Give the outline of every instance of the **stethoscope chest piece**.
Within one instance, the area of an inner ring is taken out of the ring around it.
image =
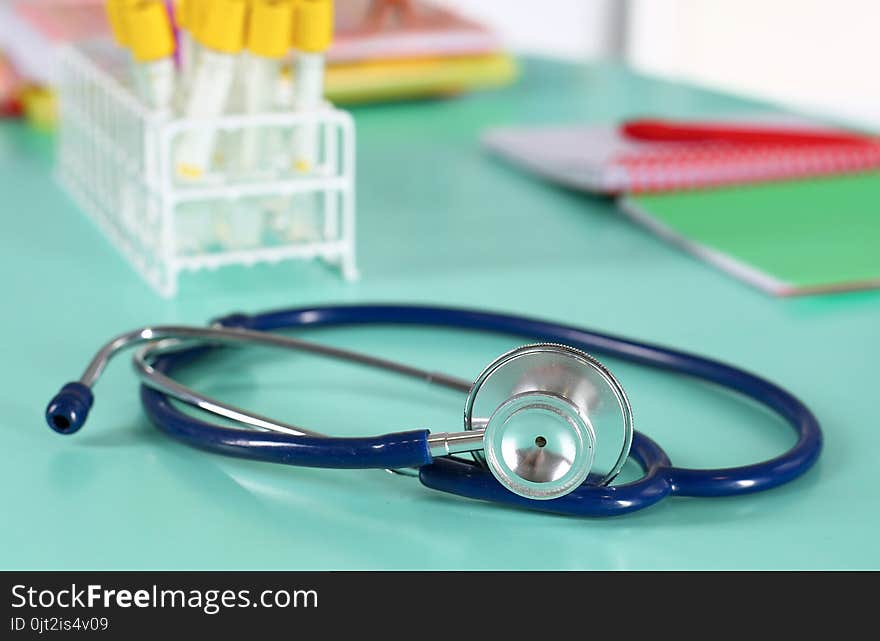
[[[465,430],[484,430],[483,450],[474,452],[475,458],[486,466],[500,483],[514,493],[532,499],[543,500],[561,497],[583,484],[605,485],[616,477],[628,455],[633,433],[632,413],[626,395],[616,378],[594,358],[574,348],[553,344],[536,344],[515,349],[494,360],[477,378],[468,396],[465,408]]]

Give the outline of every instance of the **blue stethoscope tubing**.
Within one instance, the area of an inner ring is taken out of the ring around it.
[[[675,467],[657,443],[636,430],[630,454],[645,472],[639,480],[616,486],[583,485],[566,496],[539,502],[511,493],[478,464],[452,458],[431,458],[425,429],[363,438],[325,438],[229,428],[205,422],[178,410],[167,395],[144,385],[141,389],[142,403],[151,421],[165,433],[192,446],[226,455],[300,466],[343,468],[419,468],[419,480],[427,487],[457,495],[538,510],[580,516],[613,516],[646,508],[667,496],[716,497],[758,492],[787,483],[807,471],[818,459],[823,443],[819,423],[806,406],[793,395],[773,383],[735,367],[697,355],[570,326],[521,316],[455,308],[403,305],[346,305],[296,308],[251,315],[235,314],[214,321],[223,327],[265,331],[290,330],[349,325],[419,325],[491,332],[562,344],[713,383],[746,396],[776,412],[794,429],[798,440],[787,452],[774,458],[746,466],[718,469],[692,469]],[[152,365],[165,374],[214,348],[198,347],[160,356]]]

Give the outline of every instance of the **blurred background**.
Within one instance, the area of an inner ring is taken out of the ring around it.
[[[847,228],[853,236],[828,243],[829,206],[816,206],[812,238],[794,237],[792,225],[780,218],[777,230],[749,228],[740,235],[755,239],[749,248],[722,246],[732,231],[719,228],[711,238],[695,237],[698,214],[675,242],[698,246],[701,259],[718,264],[710,253],[730,254],[719,266],[777,295],[878,286],[880,267],[853,251],[853,239],[865,241],[864,201],[876,198],[877,180],[862,173],[880,168],[880,139],[864,135],[880,127],[880,76],[872,67],[880,57],[880,3],[869,0],[542,0],[108,0],[0,0],[0,113],[59,135],[58,165],[67,190],[93,189],[79,204],[104,203],[91,215],[114,226],[129,254],[144,253],[132,261],[162,295],[173,295],[178,271],[318,255],[340,264],[347,280],[356,278],[353,165],[339,160],[390,152],[389,138],[410,115],[437,124],[454,116],[457,103],[474,109],[467,152],[485,149],[542,177],[579,190],[609,196],[788,181],[852,173],[852,181],[816,183],[833,205],[836,229]],[[350,111],[362,132],[372,113],[359,108],[366,103],[388,103],[380,144],[356,145],[346,115],[323,110],[327,102]],[[204,201],[152,214],[149,200],[130,198],[144,178],[162,203],[182,202],[174,190],[208,187]],[[819,202],[802,183],[780,203],[760,193],[761,207],[799,211],[801,231],[805,204]],[[154,147],[175,117],[197,124],[204,131],[181,136],[159,155]],[[246,113],[249,131],[215,133],[207,120]],[[284,198],[300,179],[319,180],[311,206]],[[793,260],[762,254],[764,246],[797,248],[797,273],[779,271]],[[676,211],[721,209],[719,202],[676,202],[671,195],[660,204]],[[109,181],[92,181],[92,175],[119,170],[113,155],[139,161]],[[435,158],[445,147],[434,138],[418,146],[410,135],[410,147]],[[299,113],[326,116],[319,129],[295,125]],[[272,113],[293,119],[284,134],[263,118]],[[658,131],[650,119],[686,118],[670,124],[689,131]],[[254,200],[241,199],[235,183],[257,182]],[[733,221],[741,222],[743,208],[719,193]],[[846,200],[853,210],[848,226],[841,223],[840,203]],[[696,140],[687,137],[707,122],[717,129]],[[70,121],[58,127],[65,88]],[[120,217],[118,201],[135,204],[131,214]],[[176,232],[158,233],[152,215]],[[94,130],[104,131],[113,145],[94,139]],[[571,128],[554,134],[549,128],[567,121]],[[173,166],[169,182],[153,181]],[[131,97],[150,111],[132,109]],[[338,195],[333,180],[348,185]],[[148,130],[142,140],[128,134]],[[89,166],[83,157],[107,164]]]
[[[484,26],[511,52],[576,61],[615,59],[645,72],[782,103],[799,109],[870,126],[880,126],[880,73],[866,73],[873,61],[880,60],[880,41],[875,30],[880,22],[880,3],[873,0],[773,0],[543,0],[539,3],[522,0],[431,0],[428,4],[447,8]],[[100,0],[0,0],[0,52],[5,50],[22,77],[42,84],[49,80],[43,41],[92,36],[104,21]],[[344,29],[368,10],[369,0],[337,0],[337,21]],[[11,89],[7,70],[5,79],[0,71],[0,98]],[[387,21],[392,22],[395,7],[406,3],[389,2]]]
[[[880,57],[880,38],[876,35],[880,19],[880,4],[874,0],[624,0],[544,0],[540,3],[497,0],[436,0],[440,3],[493,26],[513,51],[576,60],[615,58],[646,72],[766,99],[814,112],[880,127],[880,74],[867,72]]]

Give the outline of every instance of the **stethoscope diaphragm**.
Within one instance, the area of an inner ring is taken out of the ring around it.
[[[632,410],[622,386],[604,366],[588,354],[569,346],[545,343],[522,346],[510,351],[497,358],[478,376],[467,398],[464,415],[465,431],[484,430],[483,449],[474,451],[474,458],[486,466],[500,483],[516,494],[532,499],[545,500],[563,496],[582,484],[605,485],[617,476],[629,453],[633,431]]]

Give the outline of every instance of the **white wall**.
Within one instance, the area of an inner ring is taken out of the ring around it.
[[[605,25],[608,17],[608,5],[615,0],[429,0],[434,4],[450,7],[463,14],[494,26],[508,47],[518,52],[558,57],[568,59],[584,59],[597,57],[603,52],[606,41]]]
[[[825,113],[880,126],[880,0],[634,0],[630,28],[629,60],[640,68],[743,93],[765,97],[820,113]]]
[[[649,72],[777,101],[809,111],[827,114],[880,127],[880,0],[628,0],[630,8],[627,56],[630,63]],[[433,0],[494,25],[513,50],[572,59],[591,59],[606,54],[612,4],[625,0]]]

